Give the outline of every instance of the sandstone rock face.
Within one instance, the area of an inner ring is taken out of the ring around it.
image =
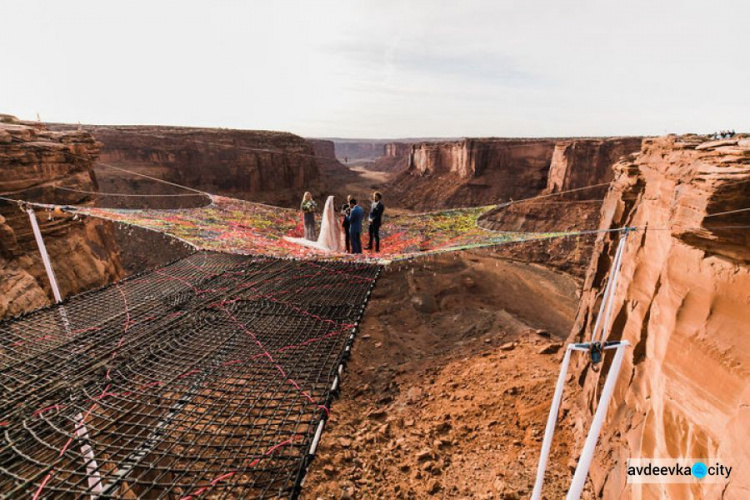
[[[97,190],[97,185],[91,168],[100,147],[89,133],[80,131],[56,132],[45,130],[41,127],[18,124],[0,124],[0,191],[10,197],[50,203],[86,203],[90,195],[56,190],[53,185],[62,185],[88,191]],[[46,212],[38,211],[37,217],[56,275],[61,292],[64,296],[106,284],[124,275],[111,223],[91,219],[74,221],[70,214],[50,218]],[[0,317],[12,316],[51,303],[52,294],[27,215],[12,203],[0,202]]]
[[[320,189],[321,176],[312,145],[302,137],[282,132],[148,126],[90,126],[85,127],[102,143],[101,161],[110,164],[209,192],[255,201],[296,206],[304,191]],[[101,191],[152,193],[179,192],[179,189],[103,168],[97,168]],[[68,129],[71,125],[50,125]],[[153,198],[148,207],[167,208],[153,205]]]
[[[467,139],[456,142],[418,144],[413,150],[410,158],[409,169],[415,175],[453,174],[463,179],[476,178],[493,171],[504,170],[510,178],[525,175],[532,179],[539,174],[545,179],[550,163],[552,141],[542,140]],[[533,187],[535,182],[529,183]]]
[[[337,159],[335,148],[333,141],[318,139],[306,139],[312,146],[316,161],[322,174],[326,175],[330,177],[351,179],[357,176]],[[327,182],[322,183],[327,185]]]
[[[403,171],[389,184],[388,189],[401,200],[403,205],[409,208],[426,209],[490,204],[533,195],[542,191],[546,185],[548,172],[555,144],[554,140],[465,139],[458,141],[417,144],[413,146],[407,170]]]
[[[559,141],[555,146],[551,161],[545,193],[555,193],[610,182],[613,177],[612,165],[622,157],[641,150],[642,137],[630,138],[582,139]],[[607,185],[596,189],[585,189],[569,195],[565,199],[594,199],[602,196],[607,190]]]
[[[411,202],[410,208],[428,209],[496,203],[543,194],[549,194],[609,182],[612,178],[611,166],[622,156],[640,150],[641,137],[629,138],[571,139],[467,139],[434,143],[420,143],[412,146],[407,168],[390,183],[389,188],[400,196],[405,196],[410,192],[429,193],[429,201],[422,195]],[[598,189],[586,190],[565,196],[565,200],[579,200],[600,199],[607,190],[604,186]]]
[[[750,230],[736,227],[750,225],[750,212],[732,212],[750,206],[750,147],[734,143],[703,145],[699,137],[670,137],[645,140],[640,155],[616,164],[614,180],[601,209],[601,229],[629,226],[650,228],[629,235],[614,301],[610,340],[627,339],[632,345],[626,355],[590,474],[595,492],[604,499],[637,496],[636,486],[626,485],[625,462],[628,457],[677,457],[716,458],[735,468],[729,485],[647,485],[642,489],[643,498],[747,498],[750,494],[750,473],[744,465],[750,462],[750,452],[744,438],[750,434],[750,329]],[[603,285],[610,272],[618,234],[604,233],[598,237],[585,282],[581,305],[571,339],[588,339],[598,311]],[[603,378],[580,359],[572,374],[571,402],[580,436],[587,430]]]
[[[408,156],[411,152],[411,144],[398,142],[393,142],[385,145],[385,152],[384,156],[390,158],[394,158]]]
[[[366,167],[370,170],[381,171],[394,173],[399,172],[407,168],[409,164],[409,160],[412,150],[412,144],[401,142],[393,142],[385,145],[384,156],[375,160],[373,163]]]

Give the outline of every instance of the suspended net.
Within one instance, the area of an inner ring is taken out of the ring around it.
[[[477,220],[496,206],[456,209],[420,214],[386,216],[381,229],[381,252],[377,255],[370,254],[360,255],[326,253],[317,249],[297,244],[286,238],[300,238],[304,231],[300,215],[297,211],[230,198],[212,195],[212,204],[199,208],[164,210],[126,210],[79,207],[79,211],[94,216],[147,228],[172,235],[185,241],[199,249],[246,254],[268,255],[283,258],[341,260],[374,260],[386,262],[451,251],[490,246],[511,242],[548,237],[553,233],[518,233],[489,231],[478,226]]]
[[[338,377],[380,266],[360,263],[297,261],[206,252],[199,252],[169,265],[0,324],[0,497],[14,498],[103,497],[134,498],[255,498],[296,496],[338,382]]]

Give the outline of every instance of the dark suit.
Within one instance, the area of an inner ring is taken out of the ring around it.
[[[345,240],[346,251],[351,253],[350,233],[349,229],[350,225],[349,219],[350,209],[349,203],[341,205],[341,212],[343,216],[342,227],[344,228]]]
[[[352,253],[356,254],[358,253],[362,253],[361,238],[362,224],[362,220],[364,216],[364,211],[360,206],[356,205],[351,210],[349,217],[350,228],[349,228],[351,241]]]
[[[385,208],[383,202],[379,201],[371,206],[369,217],[370,222],[368,232],[369,236],[368,249],[371,249],[373,245],[373,239],[375,242],[375,251],[379,253],[380,239],[379,231],[381,226],[383,213]]]

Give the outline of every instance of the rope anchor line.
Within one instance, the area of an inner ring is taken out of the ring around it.
[[[532,496],[532,500],[540,500],[548,461],[571,356],[572,351],[587,352],[592,370],[597,371],[606,350],[615,350],[614,357],[610,368],[588,433],[567,495],[566,500],[578,500],[583,490],[599,436],[605,419],[608,406],[613,394],[626,349],[630,344],[627,340],[606,341],[610,326],[610,320],[618,279],[621,269],[624,250],[628,234],[636,228],[623,228],[612,265],[612,273],[607,283],[590,341],[585,343],[570,343],[567,347],[562,363],[548,417]]]

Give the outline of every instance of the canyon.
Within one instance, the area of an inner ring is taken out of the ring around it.
[[[526,195],[542,197],[534,200],[503,203],[485,215],[480,221],[480,225],[488,229],[497,230],[541,233],[567,231],[578,232],[598,229],[601,202],[614,175],[612,165],[621,158],[639,152],[643,138],[577,139],[556,141],[552,152],[544,190]],[[520,253],[515,246],[499,247],[497,251],[505,257],[540,263],[571,274],[582,280],[588,267],[595,235],[585,235],[545,240],[524,247]]]
[[[326,176],[349,180],[358,177],[334,159],[332,143],[312,144],[292,134],[257,131],[226,131],[218,129],[186,129],[167,127],[114,127],[24,122],[8,115],[0,125],[0,192],[9,198],[59,205],[95,205],[118,208],[175,208],[205,205],[208,197],[151,179],[155,178],[213,192],[296,207],[301,192],[310,189],[322,193]],[[63,297],[108,284],[113,281],[188,254],[193,250],[179,241],[154,232],[93,218],[77,217],[68,212],[37,210],[37,217]],[[17,315],[51,303],[52,293],[27,216],[15,203],[1,202],[0,207],[0,318]]]
[[[256,201],[287,206],[296,206],[305,189],[321,194],[325,188],[313,145],[299,136],[283,132],[157,126],[114,126],[82,125],[82,129],[91,133],[101,144],[101,163],[203,191]],[[100,165],[96,169],[101,191],[150,194],[189,194],[190,192]],[[196,206],[207,203],[203,196],[178,199],[149,198],[120,200],[113,198],[109,202],[127,202],[132,209],[134,201],[140,203],[142,208],[168,208],[180,200],[182,206]],[[49,124],[52,129],[70,129],[73,125]]]
[[[593,499],[640,495],[644,498],[744,498],[750,495],[750,476],[741,467],[750,457],[739,438],[750,430],[750,382],[747,326],[750,322],[750,215],[745,210],[750,204],[750,140],[745,136],[719,141],[689,135],[652,138],[476,139],[415,143],[384,143],[372,164],[392,162],[385,204],[408,210],[441,209],[458,206],[499,204],[478,222],[488,230],[546,232],[599,230],[589,234],[470,251],[388,267],[372,295],[347,379],[303,493],[308,498],[354,498],[364,495],[403,497],[442,495],[511,499],[528,496],[563,342],[587,340],[597,316],[620,232],[604,232],[632,225],[614,298],[610,340],[628,340],[630,344],[592,467],[586,494]],[[206,203],[203,195],[136,201],[91,193],[185,194],[184,190],[95,164],[100,159],[107,164],[205,191],[296,207],[303,189],[321,195],[375,187],[362,185],[360,176],[341,164],[338,143],[273,132],[178,128],[45,125],[3,119],[0,125],[0,191],[8,197],[55,204],[105,204],[135,208],[189,206]],[[36,212],[64,296],[106,284],[192,251],[164,235],[99,220],[74,217],[67,212]],[[0,211],[0,317],[13,316],[49,304],[53,300],[27,216],[15,203],[1,202]],[[582,356],[572,366],[549,471],[548,495],[555,499],[565,491],[609,367],[608,359],[596,373]],[[738,467],[729,485],[651,485],[636,489],[626,483],[624,465],[628,457],[715,457]]]
[[[336,155],[339,160],[350,166],[359,166],[364,167],[368,170],[393,173],[399,172],[407,167],[413,144],[428,142],[444,141],[446,139],[414,139],[406,138],[393,140],[383,139],[343,139],[335,138],[330,140],[335,144]]]
[[[611,164],[622,156],[639,150],[641,137],[628,138],[532,139],[470,138],[455,141],[420,143],[412,146],[407,168],[399,173],[386,187],[405,207],[420,210],[429,210],[452,207],[486,205],[608,182],[612,179]],[[592,192],[573,199],[594,199],[598,193]],[[418,192],[420,197],[409,195]]]

